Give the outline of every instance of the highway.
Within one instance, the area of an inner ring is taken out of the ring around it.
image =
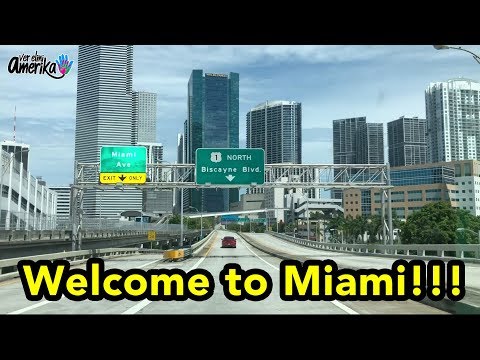
[[[105,260],[105,268],[125,270],[132,269],[180,269],[186,272],[196,269],[206,269],[215,279],[213,294],[208,300],[197,301],[189,299],[183,301],[171,300],[151,301],[147,299],[135,301],[127,300],[112,301],[103,299],[98,301],[73,301],[63,297],[57,301],[38,300],[30,301],[26,298],[20,278],[0,282],[0,314],[123,314],[128,315],[139,314],[306,314],[448,314],[440,310],[414,301],[285,301],[280,298],[279,271],[281,259],[260,250],[249,243],[277,248],[282,251],[305,255],[306,252],[321,258],[331,258],[341,265],[340,258],[345,259],[347,265],[352,266],[353,256],[310,249],[287,243],[282,240],[266,234],[245,234],[245,239],[227,231],[218,230],[200,249],[194,257],[175,262],[166,262],[160,254],[140,255],[110,258]],[[219,277],[224,265],[233,263],[239,264],[243,270],[260,269],[268,273],[273,281],[272,293],[265,299],[258,301],[247,300],[233,301],[226,298]],[[234,235],[237,239],[237,248],[221,248],[221,238],[226,235]],[[378,258],[356,256],[371,266]],[[85,265],[78,265],[71,268],[85,268]],[[390,259],[379,259],[383,261],[394,261]]]

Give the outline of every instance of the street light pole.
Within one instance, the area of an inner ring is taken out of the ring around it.
[[[100,197],[100,207],[99,222],[99,229],[101,229],[101,225],[102,213],[102,204],[103,196],[103,192],[101,192]]]
[[[183,189],[184,188],[180,187],[181,195],[181,207],[180,205],[181,211],[181,216],[180,223],[181,227],[180,232],[180,237],[179,246],[180,248],[183,247]]]
[[[433,47],[437,50],[451,49],[463,51],[468,53],[473,56],[473,57],[476,61],[476,62],[480,64],[480,56],[468,50],[461,47],[450,46],[446,45],[433,45]]]
[[[308,189],[307,192],[302,195],[305,197],[306,203],[306,210],[307,228],[307,240],[310,240],[310,229],[309,212],[309,208],[308,193]]]

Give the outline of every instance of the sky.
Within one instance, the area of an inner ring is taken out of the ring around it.
[[[187,85],[192,69],[201,69],[210,73],[223,73],[236,72],[240,74],[240,147],[246,147],[246,114],[250,109],[263,102],[277,100],[302,102],[302,163],[315,164],[333,163],[332,120],[366,115],[367,122],[382,122],[386,132],[386,123],[402,116],[415,116],[425,118],[425,90],[430,83],[461,77],[480,81],[480,65],[466,52],[455,50],[435,50],[432,45],[234,45],[134,45],[133,90],[157,93],[157,142],[164,144],[164,161],[176,162],[177,134],[183,132],[183,123],[187,116]],[[15,141],[30,144],[29,169],[33,176],[40,176],[51,186],[68,185],[73,182],[73,176],[78,46],[72,45],[30,46],[0,45],[0,140],[14,140],[14,114],[16,114]],[[24,54],[36,54],[43,55],[52,62],[64,53],[74,62],[70,71],[63,79],[54,79],[44,74],[12,74],[7,71],[10,58]],[[480,55],[480,46],[463,46]]]

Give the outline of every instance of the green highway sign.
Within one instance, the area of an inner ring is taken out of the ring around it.
[[[228,148],[198,148],[196,151],[196,159],[195,178],[196,184],[201,184],[222,185],[226,184],[239,185],[250,185],[254,183],[259,185],[264,183],[264,168],[265,170],[264,150],[260,148],[250,149]]]
[[[100,173],[113,173],[117,174],[128,173],[146,173],[147,163],[147,149],[143,146],[102,146],[100,160]]]

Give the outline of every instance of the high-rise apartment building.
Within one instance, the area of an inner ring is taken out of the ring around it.
[[[251,109],[246,116],[246,148],[263,148],[265,152],[265,161],[267,164],[280,163],[289,163],[300,164],[302,161],[302,116],[301,103],[292,101],[268,101]]]
[[[384,164],[384,144],[383,123],[366,123],[366,117],[357,117],[355,118],[340,119],[333,121],[333,154],[334,164]],[[342,199],[342,190],[332,190],[332,198],[337,199]],[[339,172],[335,169],[334,174],[336,182],[345,182],[344,178],[338,176]]]
[[[427,152],[428,162],[436,162],[475,159],[479,159],[480,153],[480,83],[472,80],[459,78],[441,82],[431,83],[425,92],[427,127]]]
[[[357,164],[357,133],[359,130],[361,124],[366,124],[366,117],[355,117],[357,118],[352,118],[333,120],[333,160],[334,164]]]
[[[203,74],[203,70],[193,70],[188,83],[188,116],[186,127],[185,139],[188,143],[186,145],[186,163],[195,164],[195,151],[199,148],[239,148],[239,73],[224,74],[210,73]],[[228,211],[230,203],[238,202],[239,189],[198,189],[189,190],[190,205],[200,211]]]
[[[71,186],[49,186],[50,190],[55,191],[57,196],[56,199],[56,217],[57,223],[61,224],[65,224],[69,225],[70,217],[70,206]]]
[[[356,152],[357,152],[356,158],[357,164],[384,164],[384,142],[383,123],[365,123],[359,125],[357,132]]]
[[[262,148],[265,153],[265,164],[284,163],[301,164],[302,160],[302,111],[301,102],[276,100],[278,101],[267,101],[258,105],[250,110],[246,116],[246,148]],[[265,193],[265,204],[271,209],[284,208],[284,196],[287,189],[274,189],[254,188],[246,190],[250,194]],[[271,210],[267,212],[268,219],[284,220],[283,211],[275,210]]]
[[[133,104],[132,121],[132,144],[134,145],[140,142],[155,143],[157,140],[157,130],[156,126],[157,120],[157,94],[148,92],[133,92],[132,97]]]
[[[94,163],[100,161],[100,150],[102,146],[120,145],[128,146],[132,144],[132,103],[133,45],[79,45],[78,57],[77,97],[76,114],[75,145],[75,161],[79,162]],[[126,187],[122,190],[107,190],[87,189],[84,195],[83,208],[86,216],[109,217],[118,217],[121,212],[128,210],[140,211],[142,207],[142,191]]]
[[[391,167],[406,166],[418,164],[423,164],[427,162],[426,122],[426,119],[420,119],[417,117],[413,117],[409,118],[403,116],[398,119],[391,121],[387,123],[388,143],[388,159]]]
[[[366,123],[366,117],[356,117],[354,118],[349,118],[333,120],[333,160],[334,164],[358,164],[357,157],[357,134],[361,125]],[[342,190],[332,190],[332,198],[338,199],[342,198]],[[338,172],[334,170],[334,176],[337,177]]]

